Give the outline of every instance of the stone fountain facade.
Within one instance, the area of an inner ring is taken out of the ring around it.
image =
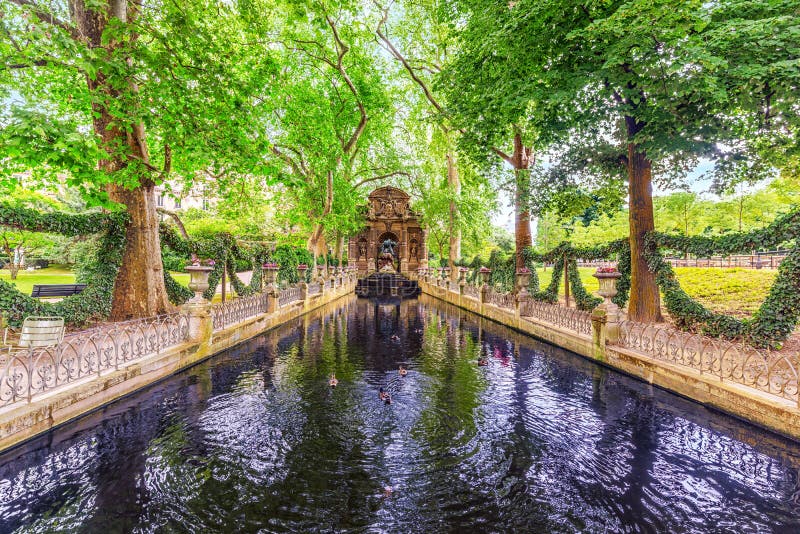
[[[349,239],[348,257],[350,264],[356,267],[360,277],[366,276],[382,269],[386,271],[386,267],[389,262],[382,248],[388,240],[397,244],[393,247],[394,258],[391,264],[391,270],[410,279],[416,278],[417,269],[427,267],[427,256],[426,233],[417,216],[410,207],[410,196],[398,188],[387,186],[376,189],[369,195],[365,226],[360,232]]]

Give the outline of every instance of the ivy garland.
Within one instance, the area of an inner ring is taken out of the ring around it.
[[[664,295],[665,307],[681,329],[696,330],[708,335],[724,337],[730,339],[742,339],[757,347],[778,349],[793,331],[800,318],[800,248],[796,240],[800,235],[800,210],[780,216],[770,226],[750,232],[734,233],[712,238],[679,236],[654,232],[647,236],[645,253],[649,269],[656,274],[656,281]],[[702,256],[746,254],[755,249],[771,249],[795,239],[795,246],[779,266],[778,275],[767,297],[752,318],[743,320],[711,311],[683,291],[676,279],[671,266],[659,252],[659,247]]]
[[[113,286],[121,261],[125,237],[124,227],[127,217],[123,212],[76,214],[57,212],[42,212],[33,209],[0,203],[0,225],[24,230],[74,236],[97,233],[98,228],[105,228],[100,244],[99,259],[91,274],[91,284],[80,294],[67,297],[56,303],[43,302],[22,293],[11,283],[0,281],[0,308],[9,324],[19,326],[25,317],[31,315],[54,315],[64,317],[69,324],[85,324],[91,320],[109,316]]]
[[[700,331],[708,335],[745,340],[759,347],[779,348],[800,321],[800,246],[796,243],[800,233],[800,210],[778,217],[770,226],[750,232],[729,234],[717,237],[685,237],[653,232],[646,237],[645,257],[664,296],[665,306],[680,328]],[[0,280],[0,306],[10,324],[18,326],[27,315],[56,315],[64,317],[67,323],[80,325],[92,320],[106,317],[110,311],[113,285],[121,262],[127,216],[124,212],[77,214],[46,212],[0,203],[0,226],[72,236],[93,234],[100,228],[105,228],[100,244],[99,259],[91,277],[92,283],[81,293],[54,303],[42,302],[19,292],[13,284]],[[658,250],[665,249],[706,256],[748,253],[754,249],[770,249],[795,240],[795,246],[779,268],[777,278],[764,302],[751,319],[741,320],[711,311],[685,293],[676,279],[672,268]],[[271,253],[262,243],[247,244],[238,241],[229,234],[222,233],[210,239],[183,239],[171,225],[161,224],[161,241],[177,253],[188,258],[193,254],[216,261],[205,297],[212,298],[226,265],[234,290],[240,295],[252,294],[262,289],[262,264],[270,259],[281,264],[280,278],[294,283],[297,278],[296,264],[309,263],[307,251],[289,250],[282,246]],[[530,294],[537,300],[556,302],[564,267],[579,310],[590,310],[602,301],[586,292],[581,282],[577,267],[577,258],[589,260],[604,259],[616,254],[621,277],[617,283],[618,295],[612,300],[621,308],[627,303],[630,287],[631,258],[628,241],[624,239],[595,247],[577,248],[566,242],[541,255],[528,248],[525,252],[525,263],[531,270]],[[485,265],[477,256],[467,266],[473,270],[468,279],[474,283],[480,266],[492,269],[491,283],[506,290],[514,290],[516,264],[514,254],[505,257],[498,251],[494,251]],[[165,271],[165,283],[170,301],[176,305],[187,301],[193,294]],[[552,277],[545,291],[540,291],[535,267],[538,262],[553,263]],[[236,274],[236,262],[250,262],[254,268],[250,284],[244,284]]]
[[[10,325],[19,326],[27,315],[52,315],[64,317],[66,324],[81,326],[93,320],[103,320],[110,314],[113,286],[121,263],[125,240],[125,224],[128,216],[123,212],[71,214],[60,212],[42,212],[29,208],[0,203],[0,225],[30,231],[75,236],[95,234],[98,228],[103,228],[98,259],[90,275],[91,282],[81,294],[67,297],[56,303],[44,302],[21,293],[13,284],[0,280],[0,309]],[[238,295],[250,295],[262,289],[262,263],[273,259],[267,246],[262,243],[246,243],[238,241],[229,234],[221,233],[209,239],[183,239],[172,225],[162,224],[160,230],[162,244],[188,259],[193,253],[202,258],[214,259],[216,264],[209,277],[209,290],[203,294],[209,300],[213,297],[223,274],[223,267],[227,265],[232,285]],[[179,283],[165,270],[164,279],[169,301],[176,305],[184,304],[194,293]],[[249,263],[254,267],[250,284],[244,284],[236,274],[237,263]],[[294,256],[305,259],[306,251],[295,251]],[[286,266],[296,278],[296,263],[292,266]]]

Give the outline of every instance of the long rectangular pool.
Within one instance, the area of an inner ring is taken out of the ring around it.
[[[336,309],[314,312],[0,455],[0,533],[17,532],[600,532],[800,532],[799,445],[470,314],[423,297],[419,300],[387,301],[347,298]],[[391,395],[390,405],[378,398],[381,387]],[[328,384],[333,373],[339,384],[334,388]]]

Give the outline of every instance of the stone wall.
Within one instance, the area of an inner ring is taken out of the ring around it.
[[[501,307],[488,302],[486,285],[481,290],[479,299],[464,294],[463,286],[457,291],[444,287],[440,281],[421,276],[419,284],[423,293],[568,350],[593,361],[693,400],[706,406],[729,414],[796,440],[800,440],[800,412],[797,399],[789,399],[767,393],[743,385],[722,380],[718,377],[681,365],[674,365],[613,343],[618,337],[619,325],[609,320],[604,310],[596,310],[592,317],[592,335],[587,335],[540,320],[520,315],[520,301],[513,309]]]
[[[74,382],[35,398],[30,403],[20,402],[0,409],[0,450],[6,449],[71,420],[80,417],[121,397],[135,392],[257,335],[316,309],[333,303],[343,297],[354,295],[355,276],[343,276],[337,286],[311,295],[304,290],[301,299],[278,307],[276,295],[267,313],[261,313],[216,331],[212,329],[211,304],[188,305],[184,308],[190,316],[189,341],[171,347],[158,354],[151,355],[112,371]]]

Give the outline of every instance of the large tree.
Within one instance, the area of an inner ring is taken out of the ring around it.
[[[439,1],[408,2],[401,5],[392,18],[393,1],[389,0],[385,4],[375,1],[382,11],[382,18],[375,32],[385,48],[400,65],[408,80],[427,106],[413,109],[415,118],[423,118],[440,128],[445,149],[441,159],[446,177],[448,214],[446,226],[442,230],[448,237],[448,265],[453,279],[459,277],[455,265],[462,255],[463,215],[460,205],[462,201],[462,181],[461,176],[464,172],[458,156],[456,143],[459,133],[449,122],[444,114],[440,96],[433,85],[433,79],[441,70],[448,58],[448,49],[452,44],[452,36],[449,30],[450,16]],[[431,226],[432,235],[436,230]]]
[[[252,103],[245,92],[259,86],[252,81],[268,71],[262,57],[248,56],[238,17],[231,6],[214,6],[191,0],[147,4],[130,0],[73,1],[48,3],[31,0],[11,0],[0,22],[2,57],[0,87],[13,96],[4,112],[0,150],[10,163],[5,172],[30,168],[51,181],[57,173],[67,173],[68,180],[96,199],[123,205],[129,216],[122,264],[114,285],[111,318],[116,320],[153,315],[169,311],[160,248],[154,187],[176,173],[187,177],[219,158],[225,160],[235,152],[247,153],[234,143],[244,139],[251,148],[258,137],[239,126]],[[237,155],[239,164],[248,159],[243,155]]]
[[[516,99],[513,87],[501,85],[505,79],[520,84],[524,83],[517,68],[520,63],[508,60],[494,48],[495,42],[486,38],[496,32],[508,10],[508,5],[501,2],[482,2],[467,0],[452,3],[458,10],[452,14],[452,27],[456,28],[456,53],[440,74],[437,86],[446,96],[446,113],[449,120],[461,133],[460,142],[461,148],[480,164],[498,170],[497,158],[513,170],[513,179],[510,187],[515,211],[515,235],[517,268],[525,267],[524,250],[532,245],[530,201],[530,186],[531,170],[536,164],[534,145],[539,136],[527,121],[528,100]]]
[[[698,155],[712,155],[720,149],[714,142],[740,136],[741,115],[758,107],[771,92],[747,92],[746,71],[766,75],[768,63],[774,70],[793,53],[785,41],[797,40],[793,32],[782,38],[782,50],[760,58],[747,53],[747,35],[759,28],[762,35],[777,13],[763,13],[773,9],[787,15],[796,10],[787,2],[759,3],[740,0],[706,4],[700,1],[622,0],[600,3],[577,3],[560,0],[521,0],[511,3],[501,1],[468,3],[471,11],[466,34],[483,36],[474,53],[490,82],[459,83],[458,90],[478,127],[491,129],[499,121],[506,124],[509,109],[527,108],[527,115],[546,144],[566,143],[572,138],[591,141],[589,145],[619,145],[618,163],[624,167],[628,185],[632,280],[628,316],[639,321],[661,320],[659,291],[645,259],[644,235],[654,229],[652,189],[654,163],[674,167],[691,164]],[[749,66],[729,72],[728,54],[735,54]],[[791,83],[780,83],[785,110]]]
[[[291,223],[302,227],[309,232],[308,246],[316,255],[324,252],[324,236],[334,240],[339,256],[345,235],[358,229],[366,188],[407,173],[396,157],[392,137],[395,120],[395,107],[391,88],[384,74],[384,63],[374,38],[374,29],[379,21],[379,12],[356,2],[330,3],[317,1],[304,3],[284,2],[280,12],[286,21],[277,40],[281,50],[281,82],[268,96],[272,111],[266,121],[271,143],[271,157],[287,185],[286,193],[290,200],[286,214]]]

